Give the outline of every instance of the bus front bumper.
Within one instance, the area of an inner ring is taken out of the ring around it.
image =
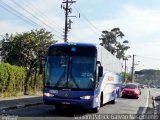
[[[53,105],[60,105],[69,106],[73,106],[85,108],[90,109],[96,108],[98,105],[98,99],[96,98],[92,99],[94,98],[90,99],[85,100],[87,99],[66,99],[60,98],[48,97],[44,96],[43,98],[44,104]]]

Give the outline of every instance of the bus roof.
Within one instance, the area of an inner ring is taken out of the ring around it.
[[[98,46],[96,44],[88,43],[83,43],[69,42],[68,43],[66,42],[64,43],[57,43],[50,46],[50,47],[59,46],[77,46],[86,47],[84,46],[88,47],[86,46],[95,47]]]
[[[88,43],[58,43],[51,45],[48,49],[48,54],[49,56],[56,55],[65,55],[80,56],[88,56],[95,57],[97,54],[97,49],[96,45]]]

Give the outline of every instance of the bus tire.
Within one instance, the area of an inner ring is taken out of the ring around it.
[[[93,113],[98,113],[100,108],[99,106],[93,109]]]
[[[101,106],[103,106],[103,94],[102,92],[99,100],[99,104],[96,108],[92,109],[93,114],[94,113],[98,113]]]
[[[101,93],[100,102],[100,107],[104,106],[103,105],[103,93]]]
[[[111,104],[115,104],[115,99],[111,101]]]
[[[63,106],[61,105],[55,105],[56,110],[59,111],[63,109]]]

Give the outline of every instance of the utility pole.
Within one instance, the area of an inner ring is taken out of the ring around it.
[[[137,56],[133,54],[132,66],[131,75],[131,81],[134,82],[134,57]]]
[[[65,27],[64,31],[65,29],[64,34],[64,42],[67,42],[68,38],[67,40],[68,34],[68,30],[71,29],[71,23],[74,23],[69,19],[67,18],[72,17],[77,17],[75,16],[68,16],[70,12],[71,14],[72,12],[72,8],[70,8],[71,5],[77,1],[67,0],[63,0],[61,7],[62,8],[65,10]],[[63,5],[64,4],[66,5]]]
[[[126,82],[126,75],[127,71],[126,73],[127,67],[127,61],[130,57],[131,59],[131,55],[127,55],[129,56],[125,56],[123,60],[124,60],[125,64],[124,77],[124,82]]]
[[[126,82],[126,69],[127,65],[126,67],[126,61],[129,59],[125,58],[124,59],[125,65],[124,78],[124,82]]]

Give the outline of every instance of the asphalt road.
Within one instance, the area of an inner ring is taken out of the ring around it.
[[[34,97],[26,98],[16,99],[12,100],[14,99],[6,100],[0,100],[0,110],[4,108],[10,107],[21,106],[22,106],[26,104],[32,103],[33,104],[38,102],[40,102],[38,103],[43,102],[43,98],[41,96],[39,97]]]
[[[154,101],[154,114],[159,114],[160,116],[160,88],[156,89],[158,88],[150,88],[150,92],[152,97]]]
[[[100,119],[96,116],[101,115],[102,119],[108,119],[108,115],[125,114],[143,114],[146,112],[146,108],[149,103],[148,98],[148,88],[142,89],[142,93],[139,99],[123,98],[118,98],[115,104],[107,104],[102,107],[101,108],[98,114],[94,114],[90,111],[82,109],[76,108],[66,108],[60,111],[56,111],[54,107],[54,106],[43,105],[32,106],[24,108],[14,109],[16,110],[5,111],[1,113],[1,115],[0,119],[2,118],[9,117],[17,119],[36,119],[40,120],[51,119],[69,119],[67,120],[75,119],[87,119],[84,117],[88,117],[89,115],[89,119],[94,119],[97,117],[97,119]],[[77,117],[78,115],[78,118]],[[92,118],[93,117],[95,118]]]
[[[159,96],[160,94],[160,88],[150,88],[151,94],[153,97]]]

